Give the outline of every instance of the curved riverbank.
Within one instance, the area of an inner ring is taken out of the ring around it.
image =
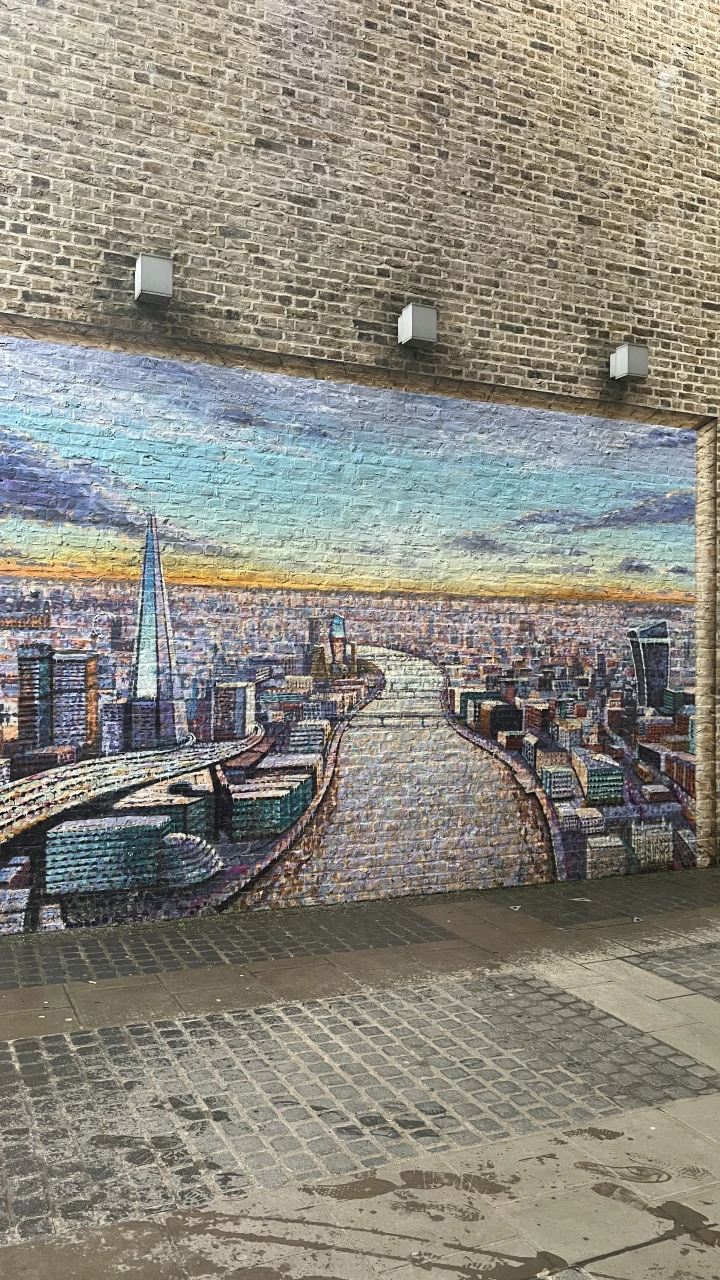
[[[565,855],[561,832],[551,805],[533,773],[522,760],[503,750],[497,743],[478,734],[460,721],[453,715],[449,708],[445,691],[443,698],[443,708],[447,721],[458,735],[503,763],[511,772],[518,783],[526,794],[534,796],[540,808],[544,820],[547,825],[547,833],[552,846],[553,870],[555,879],[566,879]]]

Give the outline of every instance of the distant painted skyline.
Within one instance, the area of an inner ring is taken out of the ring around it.
[[[3,337],[0,341],[0,444],[2,451],[2,507],[0,511],[0,574],[52,579],[135,578],[139,571],[147,513],[157,515],[167,580],[219,586],[260,586],[567,598],[598,597],[668,603],[693,599],[695,439],[692,432],[508,406],[472,402]]]

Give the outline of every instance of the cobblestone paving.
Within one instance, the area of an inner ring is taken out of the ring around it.
[[[715,945],[700,944],[675,950],[650,952],[646,955],[625,957],[628,962],[712,999],[720,1001],[720,949]]]
[[[67,931],[61,934],[0,938],[0,989],[163,972],[214,965],[250,963],[263,960],[445,940],[454,935],[413,913],[412,906],[434,900],[427,898],[334,907],[230,914],[180,922],[152,922],[138,925]],[[620,916],[648,916],[676,910],[690,910],[720,904],[720,869],[619,878],[602,882],[584,882],[446,894],[443,902],[479,901],[522,906],[527,913],[551,925],[565,927]]]
[[[3,1195],[0,1202],[6,1239],[27,1238],[184,1206],[203,1205],[215,1196],[378,1166],[397,1157],[421,1162],[425,1154],[549,1128],[567,1128],[636,1107],[720,1091],[720,1075],[537,977],[499,977],[439,982],[370,994],[17,1041],[0,1045],[0,1141]]]
[[[448,939],[454,935],[408,910],[404,904],[389,903],[381,906],[352,906],[343,910],[319,908],[311,912],[296,910],[215,917],[178,923],[153,923],[131,927],[73,930],[53,935],[0,940],[0,989],[171,971],[229,963],[240,964],[305,955],[396,946]]]

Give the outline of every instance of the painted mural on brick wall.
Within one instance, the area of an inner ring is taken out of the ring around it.
[[[0,537],[0,933],[59,929],[126,920],[627,874],[694,866],[694,437],[676,430],[12,339],[1,340],[2,530]]]

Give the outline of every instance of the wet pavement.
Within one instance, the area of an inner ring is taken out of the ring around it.
[[[48,935],[29,934],[0,943],[0,991],[25,986],[165,972],[228,964],[241,964],[342,951],[396,946],[448,938],[447,931],[437,924],[420,920],[400,904],[392,901],[369,910],[353,908],[312,912],[289,911],[278,914],[260,912],[250,915],[210,916],[158,926],[148,923],[120,927],[75,929]]]
[[[267,1280],[361,1280],[391,1274],[401,1280],[531,1280],[544,1275],[601,1280],[718,1280],[720,1266],[720,870],[621,881],[460,894],[357,906],[277,911],[95,931],[0,945],[0,967],[8,979],[0,994],[0,1223],[2,1280],[110,1276]],[[642,890],[651,909],[636,913]]]

